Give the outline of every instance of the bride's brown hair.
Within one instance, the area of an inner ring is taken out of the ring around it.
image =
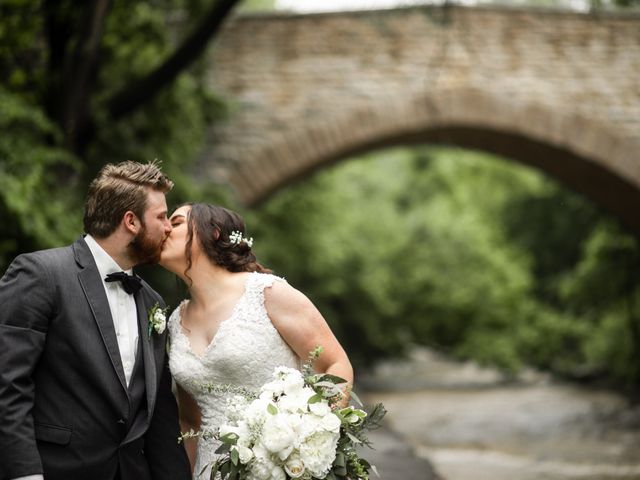
[[[197,234],[197,240],[204,253],[211,262],[226,269],[231,272],[254,272],[271,273],[271,271],[258,263],[249,243],[244,241],[232,242],[229,237],[234,232],[240,232],[244,238],[246,234],[244,220],[237,213],[220,206],[201,203],[186,203],[181,206],[190,206],[191,208],[187,216],[188,231],[185,252],[187,260],[187,267],[185,276],[192,266],[192,257],[191,252],[195,230]]]

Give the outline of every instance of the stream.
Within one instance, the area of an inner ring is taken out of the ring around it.
[[[429,461],[444,480],[624,480],[640,480],[640,405],[633,405],[617,393],[560,382],[547,375],[529,370],[524,372],[514,381],[508,381],[498,371],[480,367],[470,362],[463,363],[450,360],[426,348],[416,348],[407,360],[383,362],[370,374],[357,380],[366,403],[383,402],[388,411],[385,425],[412,447],[414,454]]]

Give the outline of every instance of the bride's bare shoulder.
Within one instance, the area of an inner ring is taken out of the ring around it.
[[[274,281],[270,288],[265,289],[265,305],[270,315],[291,314],[299,314],[301,310],[310,309],[315,309],[312,303],[304,293],[284,281]]]

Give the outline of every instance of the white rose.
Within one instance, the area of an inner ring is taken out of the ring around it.
[[[271,475],[270,480],[286,480],[286,475],[284,471],[281,467],[277,466],[274,466],[271,472]]]
[[[331,412],[331,410],[327,402],[325,401],[320,401],[318,402],[309,404],[309,408],[311,412],[318,416],[323,417]]]
[[[322,417],[319,417],[313,414],[308,414],[303,417],[303,421],[300,426],[299,431],[300,438],[304,439],[318,432],[325,431],[325,429],[322,423]]]
[[[328,431],[336,433],[340,430],[341,423],[340,419],[333,413],[329,413],[322,418],[322,424],[324,428]]]
[[[238,452],[240,462],[243,464],[247,464],[253,457],[253,453],[251,449],[241,445],[237,445],[231,448],[234,449]]]
[[[286,462],[284,468],[285,472],[292,478],[298,478],[302,476],[305,472],[305,468],[304,464],[300,458],[296,455],[292,455]]]

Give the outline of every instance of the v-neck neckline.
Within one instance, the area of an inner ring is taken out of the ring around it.
[[[251,272],[244,281],[244,290],[240,296],[236,301],[231,312],[227,317],[220,321],[216,330],[211,340],[204,349],[201,356],[192,349],[191,340],[185,332],[186,328],[182,325],[182,318],[183,310],[189,301],[188,298],[182,301],[178,308],[177,329],[180,335],[185,339],[188,352],[201,361],[205,359],[209,352],[215,346],[218,335],[223,326],[237,315],[239,307],[247,295],[249,288],[249,280],[253,275]]]

